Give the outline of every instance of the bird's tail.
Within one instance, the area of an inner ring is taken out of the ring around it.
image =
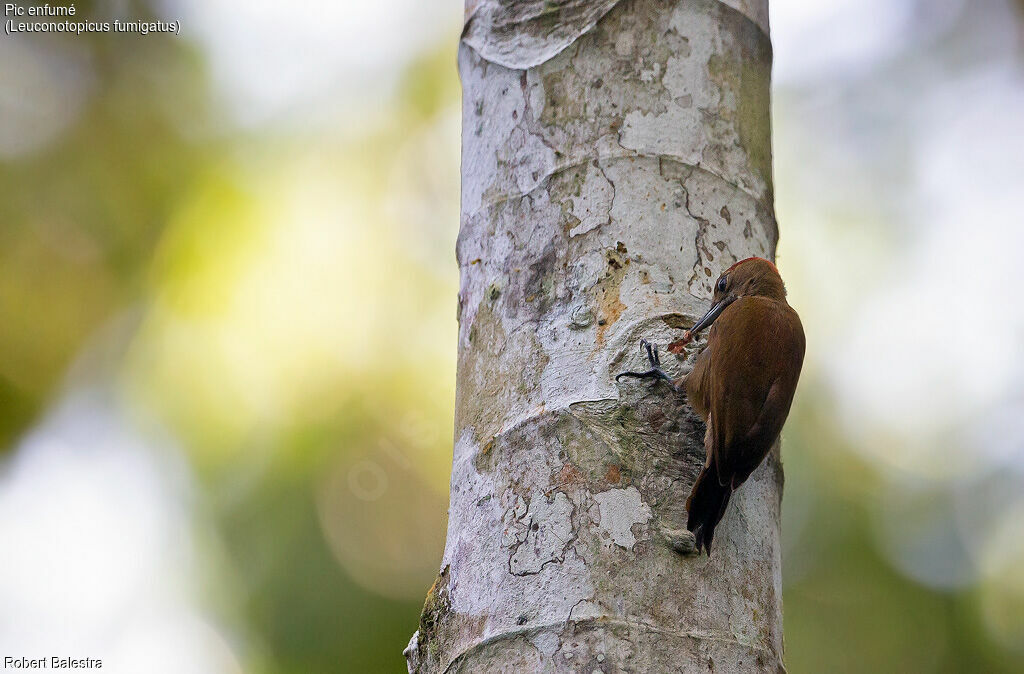
[[[698,553],[703,549],[710,556],[714,529],[724,515],[732,490],[731,485],[721,485],[719,481],[717,467],[712,463],[705,466],[699,476],[687,501],[688,519],[686,528],[694,534]]]

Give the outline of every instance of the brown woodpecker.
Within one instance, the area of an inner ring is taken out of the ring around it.
[[[657,348],[642,340],[653,369],[643,372],[624,372],[617,376],[663,379],[670,382],[675,389],[684,391],[691,406],[706,421],[706,462],[687,500],[688,528],[694,534],[698,552],[703,549],[710,556],[714,529],[722,518],[731,495],[761,463],[779,435],[787,417],[795,392],[805,351],[805,338],[798,314],[787,304],[785,286],[774,264],[762,258],[754,257],[739,261],[718,278],[710,309],[683,337],[683,345],[698,331],[711,326],[706,348],[699,355],[691,372],[674,382],[661,368]]]

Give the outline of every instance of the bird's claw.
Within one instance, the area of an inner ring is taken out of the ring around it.
[[[653,368],[659,368],[661,365],[658,347],[641,337],[640,344],[641,351],[646,351],[648,359]]]
[[[640,341],[641,352],[645,351],[652,369],[642,372],[625,371],[615,376],[616,383],[623,377],[629,377],[641,379],[650,379],[663,380],[667,382],[675,388],[673,380],[661,367],[660,358],[657,346],[642,338]]]

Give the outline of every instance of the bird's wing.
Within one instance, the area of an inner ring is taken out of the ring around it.
[[[704,348],[696,358],[693,369],[685,376],[684,384],[688,402],[697,414],[707,420],[710,403],[710,381],[711,348]]]
[[[742,483],[764,458],[781,429],[789,410],[803,358],[804,342],[798,317],[787,305],[768,298],[748,297],[733,302],[714,323],[709,338],[710,361],[708,378],[710,407],[709,412],[709,451],[718,467],[720,483],[735,487]]]

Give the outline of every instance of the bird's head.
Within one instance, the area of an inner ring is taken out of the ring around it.
[[[782,279],[773,263],[760,257],[750,257],[736,263],[721,274],[716,283],[711,308],[688,332],[688,337],[711,325],[730,303],[742,297],[759,296],[785,301],[786,292]]]

